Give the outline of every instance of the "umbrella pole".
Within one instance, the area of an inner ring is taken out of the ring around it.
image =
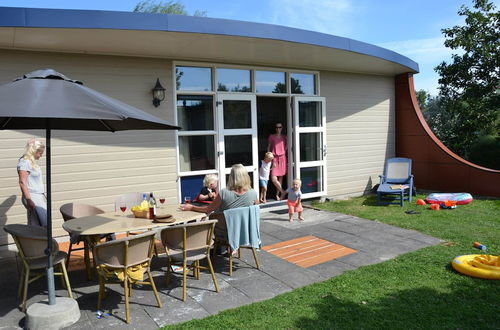
[[[51,137],[50,120],[47,120],[46,137],[46,169],[47,201],[47,246],[46,253],[48,258],[47,261],[47,279],[48,297],[49,305],[55,305],[56,301],[55,295],[55,291],[54,274],[52,253],[53,249],[52,238],[52,228],[51,185]]]

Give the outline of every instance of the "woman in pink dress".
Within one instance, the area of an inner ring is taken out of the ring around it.
[[[268,139],[268,144],[267,151],[272,152],[274,156],[273,162],[273,166],[271,170],[271,179],[277,190],[276,200],[280,200],[285,193],[282,187],[283,176],[286,175],[287,169],[286,148],[287,150],[287,137],[281,133],[283,129],[282,123],[276,123],[275,128],[275,133],[270,135]]]

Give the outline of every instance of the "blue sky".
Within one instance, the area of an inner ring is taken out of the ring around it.
[[[207,1],[199,0],[183,0],[188,12],[192,13],[196,10],[207,10],[207,17],[223,18],[281,25],[326,33],[354,39],[390,49],[408,57],[419,64],[420,73],[415,76],[415,89],[425,89],[432,94],[437,95],[438,77],[433,68],[441,62],[450,60],[451,50],[444,47],[441,29],[463,24],[463,19],[456,14],[462,4],[472,7],[472,0],[290,0],[254,0],[250,1],[220,0]],[[0,6],[21,7],[131,11],[140,0],[0,0]],[[500,0],[494,0],[498,10]]]

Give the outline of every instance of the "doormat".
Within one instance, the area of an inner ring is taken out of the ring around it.
[[[262,249],[280,258],[304,268],[310,267],[336,259],[359,251],[310,235],[262,247]]]

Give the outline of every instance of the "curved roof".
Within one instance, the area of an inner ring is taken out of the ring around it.
[[[405,56],[377,46],[351,39],[310,31],[274,25],[231,20],[189,16],[106,11],[0,7],[0,48],[82,53],[168,58],[180,60],[189,60],[299,68],[308,69],[341,71],[391,75],[409,72],[418,72],[418,64]]]

